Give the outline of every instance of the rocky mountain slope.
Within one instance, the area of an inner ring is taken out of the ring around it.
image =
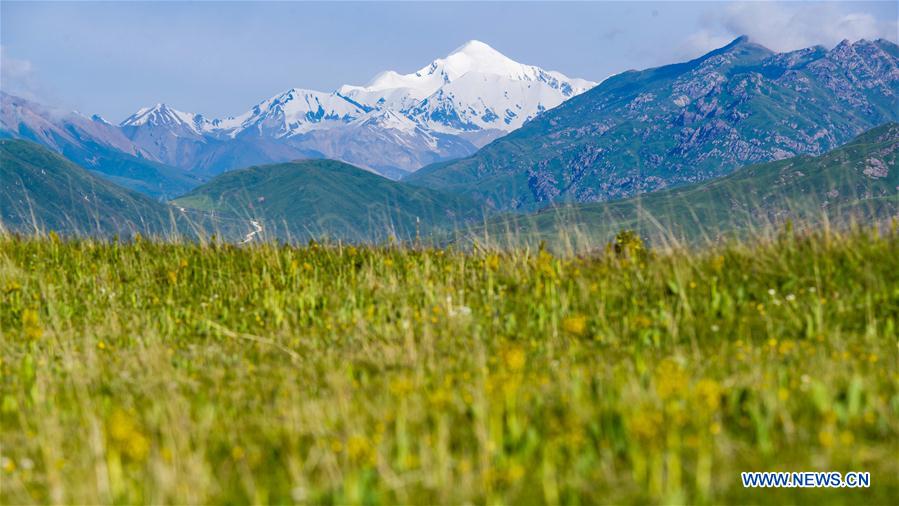
[[[633,230],[655,242],[713,240],[728,234],[745,234],[784,226],[788,219],[806,225],[827,222],[827,226],[840,227],[852,222],[867,225],[899,218],[899,123],[890,123],[865,132],[848,143],[821,156],[800,156],[748,166],[722,178],[610,202],[583,204],[550,209],[531,215],[508,215],[495,219],[488,227],[488,235],[496,238],[537,242],[543,240],[555,243],[567,240],[589,244],[604,244],[622,230]]]
[[[451,190],[485,200],[493,207],[504,210],[535,210],[555,203],[606,201],[722,176],[743,165],[805,154],[819,154],[840,145],[861,132],[885,122],[899,120],[899,47],[887,40],[843,42],[830,50],[818,47],[777,54],[742,37],[728,45],[692,61],[641,71],[627,71],[543,114],[516,131],[489,144],[470,158],[431,165],[410,176],[407,181],[424,186]]]

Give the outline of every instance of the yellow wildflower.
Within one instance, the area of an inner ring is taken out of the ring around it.
[[[714,411],[718,409],[720,402],[721,389],[719,385],[716,381],[709,379],[703,379],[698,382],[695,387],[696,395],[702,406],[706,407],[710,411]]]
[[[648,317],[639,313],[638,315],[634,316],[632,320],[635,327],[639,329],[649,328],[652,324],[652,320]]]
[[[669,358],[662,361],[657,368],[655,376],[656,387],[656,391],[660,398],[664,400],[678,396],[685,391],[688,383],[688,375],[683,369],[675,360]]]
[[[499,269],[500,263],[500,259],[499,255],[492,254],[485,257],[485,267],[490,270],[494,271]]]
[[[553,264],[554,257],[548,252],[542,249],[537,256],[537,270],[547,276],[553,277],[555,274],[555,270]]]
[[[725,263],[725,258],[721,255],[717,255],[712,261],[712,266],[715,271],[720,272],[722,271]]]
[[[39,339],[43,335],[43,331],[40,325],[38,311],[31,309],[27,309],[23,311],[22,318],[22,325],[25,336],[30,339],[35,340]]]
[[[574,314],[563,319],[562,324],[562,328],[567,332],[577,335],[583,335],[586,330],[587,324],[587,320],[585,316],[580,314]]]
[[[132,416],[121,410],[116,410],[111,416],[107,426],[108,434],[113,443],[127,456],[138,461],[143,460],[148,454],[150,445],[149,440],[142,434],[137,423]]]
[[[413,390],[414,385],[412,381],[409,377],[405,376],[401,376],[392,380],[390,383],[389,388],[392,393],[397,396],[403,396],[407,394]]]
[[[517,371],[522,369],[526,362],[526,355],[523,349],[519,347],[513,347],[505,352],[503,358],[505,364],[508,369],[512,371]]]
[[[628,427],[632,435],[638,439],[647,440],[654,438],[658,433],[663,423],[663,417],[661,412],[650,407],[638,411],[631,417],[628,423]]]
[[[367,437],[359,435],[353,435],[347,439],[346,448],[347,454],[351,461],[359,463],[369,462],[373,457],[373,449]]]
[[[780,354],[784,355],[788,354],[794,350],[796,346],[795,342],[792,340],[785,340],[780,343],[779,350]]]
[[[827,448],[831,447],[833,444],[833,433],[829,430],[821,430],[818,435],[818,438],[821,445]]]
[[[843,446],[851,446],[854,441],[854,435],[849,431],[843,431],[840,435],[840,441]]]

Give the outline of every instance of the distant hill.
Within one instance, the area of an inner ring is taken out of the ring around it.
[[[0,143],[0,221],[5,229],[28,234],[36,229],[67,234],[110,236],[115,234],[130,236],[137,232],[146,235],[170,235],[175,228],[171,206],[118,186],[95,175],[47,148],[26,140],[2,139]]]
[[[890,121],[899,121],[899,46],[887,40],[844,42],[829,50],[819,46],[786,53],[775,53],[742,37],[724,47],[688,62],[614,75],[592,89],[534,118],[521,128],[489,144],[470,157],[429,166],[405,178],[406,182],[436,189],[448,190],[478,198],[501,210],[533,211],[553,204],[607,201],[719,177],[745,165],[806,154],[819,155],[844,143],[864,131]]]
[[[899,123],[889,123],[866,132],[849,143],[822,156],[804,156],[748,166],[722,178],[618,201],[562,207],[527,216],[511,215],[492,220],[485,233],[501,241],[556,241],[564,236],[594,244],[601,244],[609,240],[620,230],[631,229],[655,241],[671,239],[692,241],[717,238],[724,235],[783,225],[788,220],[819,224],[825,219],[838,226],[854,219],[864,224],[899,216],[899,164],[896,159],[899,148]]]
[[[478,223],[481,215],[477,205],[465,198],[399,183],[346,163],[330,160],[305,160],[295,162],[258,166],[227,172],[174,201],[174,205],[218,215],[222,224],[239,218],[243,223],[258,222],[267,236],[298,240],[327,237],[353,241],[383,241],[393,237],[406,241],[439,230],[456,228]]]

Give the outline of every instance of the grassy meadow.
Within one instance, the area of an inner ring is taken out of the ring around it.
[[[0,503],[321,503],[325,504],[738,503],[891,503],[899,494],[899,231],[892,229],[788,234],[693,249],[649,250],[628,234],[590,255],[555,254],[539,249],[435,249],[393,246],[371,247],[311,244],[307,246],[202,244],[141,240],[125,243],[43,237],[0,236],[0,460]],[[870,489],[743,489],[740,471],[871,471]]]

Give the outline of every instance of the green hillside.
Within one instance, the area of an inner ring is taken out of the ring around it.
[[[453,191],[483,199],[500,210],[532,211],[554,204],[606,201],[720,177],[744,166],[799,155],[818,155],[840,146],[862,132],[890,121],[899,121],[899,47],[887,40],[844,42],[829,51],[819,46],[787,53],[775,53],[742,37],[729,45],[689,62],[615,75],[594,88],[533,119],[518,130],[489,144],[471,157],[426,167],[408,177],[407,183]]]
[[[171,207],[102,179],[49,149],[29,141],[5,139],[0,142],[0,221],[6,229],[17,232],[54,231],[65,234],[76,234],[106,236],[117,234],[127,236],[137,232],[147,235],[167,235],[173,231]]]
[[[213,213],[220,217],[223,224],[235,219],[245,224],[256,221],[264,228],[263,236],[299,240],[324,237],[355,241],[383,241],[391,237],[406,240],[441,229],[450,229],[479,221],[480,215],[478,206],[464,198],[396,182],[348,164],[330,160],[304,160],[295,162],[258,166],[227,172],[173,202],[178,206]]]
[[[870,130],[844,146],[818,157],[800,157],[749,166],[723,178],[617,201],[554,208],[529,216],[505,216],[495,219],[487,228],[487,235],[502,239],[558,241],[565,234],[571,239],[591,244],[604,243],[622,229],[631,229],[657,241],[669,239],[684,240],[714,239],[727,233],[769,229],[788,220],[815,223],[825,219],[838,224],[854,220],[867,223],[899,216],[899,169],[896,164],[899,145],[899,124],[891,123]]]

